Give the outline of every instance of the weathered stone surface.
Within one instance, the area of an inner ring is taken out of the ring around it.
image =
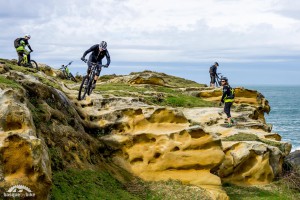
[[[257,120],[257,119],[262,120],[264,124],[265,122],[264,113],[269,113],[270,111],[270,107],[268,102],[261,93],[258,92],[254,90],[250,90],[242,88],[235,88],[235,104],[233,105],[236,105],[234,109],[238,111],[250,112],[249,115],[251,118]],[[222,92],[221,88],[215,88],[217,89],[204,90],[200,91],[199,96],[199,97],[204,98],[209,101],[214,101],[219,102],[221,98],[222,94]]]
[[[14,183],[27,185],[38,194],[44,197],[48,195],[51,178],[50,162],[46,150],[48,145],[56,171],[63,169],[67,166],[78,168],[92,168],[101,164],[104,156],[108,165],[112,163],[147,181],[155,181],[172,179],[206,188],[214,199],[229,199],[221,187],[221,182],[226,182],[242,185],[253,185],[270,183],[276,175],[280,173],[283,159],[291,150],[291,145],[280,141],[281,137],[276,133],[272,133],[272,126],[265,123],[264,114],[270,111],[269,103],[260,93],[242,88],[236,88],[236,101],[232,110],[232,115],[236,122],[234,127],[227,128],[222,107],[206,108],[172,108],[148,105],[133,97],[117,97],[113,96],[105,97],[96,91],[81,102],[77,100],[77,93],[78,84],[63,84],[41,72],[37,73],[38,78],[18,72],[12,71],[5,74],[9,79],[17,81],[23,88],[16,92],[10,89],[1,90],[2,94],[0,98],[0,152],[1,156],[0,171],[5,178],[5,182],[0,182],[5,189]],[[122,82],[136,84],[166,85],[165,75],[146,72],[141,75],[137,73],[126,76],[116,76],[110,82],[117,83]],[[199,96],[209,101],[219,101],[221,96],[221,90],[202,87]],[[178,91],[194,93],[197,88],[191,88],[187,89],[181,87]],[[51,76],[57,76],[48,71],[44,72]],[[177,82],[173,82],[171,87],[176,87]],[[32,115],[37,120],[33,124]],[[43,78],[46,83],[42,83]],[[21,162],[12,162],[16,160]]]
[[[191,127],[186,118],[179,111],[162,108],[156,108],[150,112],[141,109],[137,110],[125,110],[120,120],[121,124],[118,128],[112,131],[110,135],[104,136],[101,139],[114,150],[112,156],[115,163],[120,166],[145,180],[150,181],[169,180],[167,179],[179,180],[186,184],[193,184],[208,189],[214,198],[227,199],[227,195],[221,190],[221,182],[220,178],[210,172],[222,163],[224,156],[220,140],[216,135],[207,133],[198,126]]]
[[[282,152],[278,148],[270,146],[260,142],[248,142],[222,142],[223,144],[225,155],[225,159],[220,168],[218,172],[219,176],[221,177],[223,182],[227,182],[232,183],[239,185],[256,185],[267,184],[273,181],[274,177],[280,173],[282,169],[283,157]]]
[[[286,160],[292,164],[292,165],[297,167],[300,168],[300,150],[296,150],[296,151],[290,153],[286,158]]]
[[[0,181],[0,186],[2,192],[6,192],[11,187],[17,185],[23,185],[30,188],[37,198],[38,199],[47,199],[48,197],[51,184],[51,172],[50,161],[45,143],[40,139],[36,137],[36,132],[32,117],[24,97],[24,90],[14,91],[11,89],[5,89],[0,91],[0,101],[1,105],[0,110],[0,176],[3,181]]]

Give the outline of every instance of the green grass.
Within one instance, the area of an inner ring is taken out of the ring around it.
[[[116,83],[110,83],[106,84],[102,84],[98,87],[97,85],[96,90],[101,91],[118,91],[135,92],[139,92],[141,93],[147,91],[147,89],[143,87],[136,87],[128,84]]]
[[[97,87],[95,91],[99,91],[103,94],[112,94],[116,96],[121,96],[126,97],[124,96],[135,97],[143,97],[146,103],[151,104],[163,106],[182,107],[211,107],[216,105],[211,102],[206,101],[198,97],[192,96],[173,88],[166,87],[162,86],[158,86],[146,85],[142,87],[138,85],[134,85],[119,83],[108,83],[106,84],[102,84]],[[157,96],[161,95],[161,97]]]
[[[46,85],[53,87],[60,90],[61,89],[60,85],[59,85],[55,82],[54,82],[43,76],[35,73],[31,74],[39,79],[39,81],[40,81]]]
[[[279,142],[262,138],[259,138],[257,135],[253,134],[240,132],[240,133],[227,137],[221,140],[226,141],[256,141],[264,143],[268,145],[273,146],[279,148],[283,153],[285,150],[284,144]]]
[[[139,199],[139,198],[125,190],[123,185],[112,177],[109,173],[105,172],[100,172],[88,170],[81,171],[75,170],[70,170],[66,171],[54,172],[53,177],[53,184],[51,196],[51,199],[55,200],[72,199],[88,199],[92,200],[101,199],[111,200],[120,199]]]
[[[146,102],[150,104],[154,104],[162,106],[181,107],[191,108],[194,107],[211,107],[215,106],[215,104],[211,102],[203,100],[203,99],[197,97],[181,94],[179,94],[176,96],[171,95],[161,99],[157,99],[156,97],[150,97],[146,98]]]
[[[21,89],[22,87],[21,85],[14,81],[6,78],[4,76],[0,76],[0,87],[3,88],[10,87],[16,89]]]
[[[145,182],[138,180],[131,181],[123,184],[118,181],[107,172],[101,171],[81,170],[69,170],[65,171],[54,171],[53,176],[53,185],[51,195],[51,200],[78,199],[103,200],[101,199],[110,200],[126,200],[130,199],[135,200],[153,200],[174,199],[189,200],[193,199],[210,200],[204,190],[200,188],[183,185],[178,181]]]
[[[223,186],[223,187],[227,194],[230,198],[230,200],[296,200],[300,199],[300,193],[296,191],[294,191],[288,188],[283,184],[275,185],[277,184],[271,184],[266,186],[254,187],[255,186],[249,187],[236,186],[228,184],[227,184]]]

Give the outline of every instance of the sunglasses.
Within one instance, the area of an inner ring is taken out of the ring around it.
[[[223,82],[227,82],[225,81],[220,81]]]

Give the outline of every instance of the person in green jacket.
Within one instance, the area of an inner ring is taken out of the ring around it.
[[[28,42],[28,40],[32,37],[28,34],[26,34],[24,38],[19,38],[18,43],[18,47],[17,45],[16,49],[18,56],[18,64],[20,67],[22,59],[24,54],[25,54],[29,57],[27,57],[29,63],[30,61],[30,52],[26,50],[25,46],[26,47],[27,46],[31,52],[33,51],[31,47]]]

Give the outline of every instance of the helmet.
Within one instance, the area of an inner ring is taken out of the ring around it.
[[[28,34],[27,34],[24,36],[30,39],[32,37]]]
[[[221,77],[221,82],[223,80],[227,82],[228,82],[228,79],[225,77]]]
[[[103,41],[101,43],[100,41],[99,48],[101,48],[105,50],[106,50],[107,46],[107,42]]]
[[[219,66],[218,62],[215,62],[214,65]]]

